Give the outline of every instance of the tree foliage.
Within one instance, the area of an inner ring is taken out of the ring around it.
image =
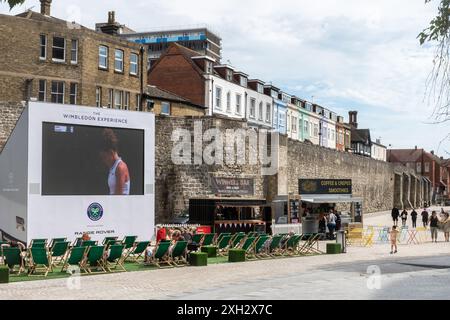
[[[433,117],[436,122],[441,122],[450,121],[450,0],[439,0],[438,12],[436,17],[431,20],[429,26],[420,33],[417,38],[422,46],[428,43],[435,44],[435,51],[432,70],[427,80],[426,91],[426,95],[429,104],[433,105]],[[433,0],[425,0],[426,4]]]
[[[11,9],[16,6],[19,5],[23,4],[26,1],[24,0],[0,0],[2,2],[7,2],[9,4],[10,8]]]

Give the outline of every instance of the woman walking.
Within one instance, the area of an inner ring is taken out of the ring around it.
[[[406,210],[407,209],[404,209],[401,214],[402,225],[403,227],[406,226],[408,213]]]
[[[444,233],[445,241],[448,242],[449,242],[450,230],[450,222],[449,213],[444,213],[444,218],[442,222],[443,229]]]

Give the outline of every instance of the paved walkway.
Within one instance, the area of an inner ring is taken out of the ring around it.
[[[0,285],[0,298],[5,299],[162,299],[194,296],[200,292],[214,289],[218,291],[230,285],[247,283],[250,287],[252,283],[290,277],[317,271],[318,268],[335,268],[360,262],[375,264],[379,261],[390,261],[394,262],[402,258],[408,258],[447,255],[450,249],[450,243],[429,243],[420,245],[400,246],[397,255],[389,255],[389,245],[378,245],[370,248],[350,247],[347,254],[337,255],[326,255],[258,261],[244,263],[211,265],[206,267],[194,267],[170,269],[89,276],[85,276],[75,279],[60,279],[6,284]],[[240,296],[238,291],[232,297],[249,299],[250,297]],[[326,281],[322,283],[326,287]],[[270,295],[264,298],[270,299]]]
[[[360,273],[365,274],[365,267],[371,265],[389,266],[405,259],[422,259],[422,261],[430,261],[436,257],[446,257],[450,251],[450,243],[441,242],[416,245],[400,245],[398,254],[389,255],[390,248],[388,244],[374,246],[369,248],[357,247],[348,247],[348,253],[339,255],[325,255],[254,261],[244,263],[211,265],[206,267],[189,267],[89,276],[75,278],[13,283],[0,285],[0,299],[168,299],[187,299],[191,298],[208,299],[222,298],[253,299],[320,298],[329,286],[332,279],[335,286],[345,287],[352,292],[351,288],[360,293],[360,298],[373,297],[373,292],[367,290],[367,281],[361,282]],[[365,224],[390,225],[390,212],[365,218]],[[448,283],[447,275],[431,274],[439,279]],[[310,289],[310,295],[303,295],[302,287]],[[430,270],[420,271],[425,280]],[[356,265],[362,266],[357,271],[353,270]],[[392,281],[400,281],[397,275]],[[267,291],[268,286],[274,290]],[[400,276],[405,278],[405,272]]]

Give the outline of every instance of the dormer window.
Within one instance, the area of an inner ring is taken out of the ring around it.
[[[233,77],[233,74],[231,70],[227,70],[226,73],[226,80],[228,81],[232,81]]]
[[[257,92],[262,93],[264,93],[264,89],[262,84],[258,83],[257,86]]]
[[[209,74],[213,73],[212,72],[212,62],[208,61],[206,61],[205,68],[205,72]]]
[[[248,81],[246,77],[242,76],[240,78],[240,85],[244,87],[247,87],[248,85],[247,81]]]

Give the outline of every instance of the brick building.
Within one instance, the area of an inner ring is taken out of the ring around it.
[[[416,147],[413,149],[391,149],[387,151],[387,161],[399,165],[403,165],[414,170],[418,174],[422,175],[431,181],[432,189],[432,198],[433,202],[440,202],[444,197],[448,197],[448,167],[446,167],[447,161],[435,155],[433,151],[429,152]]]
[[[2,56],[0,63],[0,101],[18,102],[33,99],[41,101],[135,110],[139,109],[141,93],[147,80],[144,63],[147,59],[145,50],[138,44],[92,30],[74,23],[66,21],[50,16],[50,0],[41,0],[41,13],[28,11],[16,16],[0,15],[0,40]]]
[[[350,151],[351,149],[351,128],[349,124],[344,123],[344,119],[341,115],[337,117],[336,126],[336,150],[341,151]]]
[[[248,74],[235,70],[232,66],[219,64],[209,56],[200,56],[197,52],[184,47],[178,44],[172,43],[164,54],[153,65],[148,74],[148,83],[162,89],[166,90],[207,109],[207,115],[218,115],[241,120],[246,118],[251,125],[258,127],[272,128],[272,122],[273,102],[272,98],[264,93],[263,81],[255,79],[248,79]]]
[[[155,86],[147,85],[144,91],[144,99],[146,99],[146,110],[153,112],[158,115],[175,116],[175,117],[186,116],[200,116],[205,115],[206,108],[192,103],[190,101],[183,98],[173,93],[166,90],[161,89]]]

